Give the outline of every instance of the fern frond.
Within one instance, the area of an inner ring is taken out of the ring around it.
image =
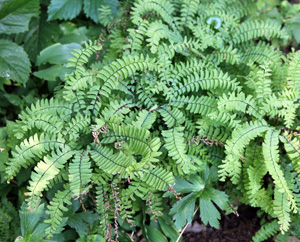
[[[136,29],[130,29],[126,30],[129,32],[129,37],[127,38],[128,44],[124,45],[123,48],[125,50],[129,49],[129,50],[131,54],[136,53],[137,53],[142,49],[142,45],[145,38],[145,36],[149,26],[149,22],[146,20],[142,21],[141,21]]]
[[[280,135],[280,140],[283,144],[288,156],[292,162],[295,170],[297,171],[298,176],[300,176],[300,143],[297,137],[293,138],[289,137],[287,133],[286,133],[281,136]]]
[[[246,95],[242,92],[241,92],[237,94],[233,93],[229,93],[229,94],[228,98],[226,94],[223,94],[223,96],[219,98],[218,103],[218,109],[222,112],[239,111],[253,116],[257,118],[262,118],[262,114],[260,114],[260,113],[254,98],[250,95]]]
[[[199,51],[204,49],[204,48],[200,40],[196,39],[189,39],[185,36],[183,40],[182,40],[178,43],[173,43],[173,41],[169,47],[171,49],[173,49],[178,53],[185,56],[198,55],[202,56],[202,55]]]
[[[233,15],[237,17],[239,19],[244,18],[242,17],[247,16],[251,13],[253,13],[257,11],[257,6],[255,2],[254,1],[244,0],[240,0],[236,1],[229,1],[229,3],[226,3],[226,7],[224,7],[228,15]]]
[[[69,104],[65,102],[62,100],[52,98],[51,100],[43,99],[38,101],[34,104],[32,104],[30,108],[27,107],[19,116],[20,120],[22,121],[17,120],[16,125],[16,130],[21,130],[21,132],[17,132],[16,131],[15,136],[19,139],[23,138],[25,132],[28,130],[27,125],[28,122],[34,122],[34,119],[38,119],[43,116],[46,115],[50,115],[54,117],[60,117],[60,119],[64,120],[65,118],[70,116],[72,112],[72,109]]]
[[[102,80],[101,85],[94,85],[88,92],[88,97],[92,100],[89,108],[94,112],[101,107],[101,96],[109,97],[111,90],[115,88],[118,82],[125,79],[133,74],[137,71],[141,71],[150,70],[155,68],[154,59],[152,60],[147,57],[145,59],[142,55],[140,56],[124,56],[123,58],[113,62],[109,65],[105,66],[97,75],[98,78]]]
[[[243,151],[246,145],[253,139],[270,128],[265,122],[262,123],[257,121],[254,122],[247,123],[233,131],[231,139],[226,141],[225,151],[227,155],[222,165],[219,166],[220,170],[219,171],[220,180],[225,182],[226,176],[231,177],[232,182],[236,185],[239,181],[241,170],[241,165],[239,160],[242,156]]]
[[[240,54],[238,54],[239,50],[234,48],[230,45],[223,48],[222,48],[218,51],[214,51],[210,54],[205,55],[207,63],[211,61],[217,65],[222,62],[226,62],[232,64],[232,65],[237,64],[239,63],[240,59]]]
[[[49,239],[54,236],[53,235],[57,233],[60,226],[64,226],[67,220],[67,218],[63,218],[63,213],[68,211],[68,209],[65,205],[65,204],[70,205],[72,204],[71,200],[71,196],[72,194],[70,190],[68,185],[66,185],[63,191],[58,191],[55,195],[53,199],[47,207],[47,209],[46,213],[50,215],[50,218],[45,220],[45,224],[46,223],[50,224],[50,227],[47,228],[45,232],[47,236],[48,240]]]
[[[233,39],[229,42],[232,44],[238,44],[244,42],[246,42],[255,38],[264,37],[268,38],[275,37],[285,39],[288,37],[286,33],[282,30],[280,30],[280,28],[276,23],[272,22],[263,22],[256,20],[254,21],[247,21],[241,24],[238,28],[233,31],[235,33],[232,38]]]
[[[101,184],[97,186],[97,195],[96,199],[97,203],[97,210],[98,214],[100,214],[99,222],[100,226],[99,227],[99,231],[102,236],[106,237],[107,233],[108,226],[110,226],[112,219],[111,212],[109,209],[110,207],[108,199],[107,201],[107,197],[108,189],[107,184]]]
[[[203,138],[207,138],[210,140],[216,141],[213,143],[224,145],[224,144],[230,136],[232,131],[228,126],[225,127],[220,125],[220,126],[217,127],[213,125],[211,125],[213,120],[207,119],[208,125],[201,125],[203,124],[202,120],[198,120],[197,124],[198,124],[197,128],[199,128],[198,135]]]
[[[160,167],[156,167],[152,169],[147,169],[145,173],[141,176],[141,180],[145,182],[147,184],[158,190],[164,191],[168,185],[171,185],[175,181],[172,173]]]
[[[220,88],[234,91],[239,89],[238,84],[235,80],[231,80],[228,74],[228,73],[219,72],[216,70],[207,70],[206,72],[202,71],[201,70],[200,75],[196,74],[189,76],[185,79],[183,84],[179,82],[177,87],[173,88],[172,93],[173,91],[174,95],[179,95],[190,92],[198,92],[200,89],[205,90],[212,90],[218,88]]]
[[[139,162],[142,163],[156,162],[158,161],[157,157],[162,153],[158,152],[160,145],[160,141],[158,136],[151,140],[149,139],[150,135],[149,131],[145,129],[136,127],[129,125],[124,127],[116,124],[108,124],[111,131],[104,135],[100,143],[111,143],[115,141],[115,140],[120,141],[126,141],[122,144],[125,149],[131,150],[131,152],[141,154],[143,159]]]
[[[6,168],[6,172],[9,179],[12,179],[21,168],[22,167],[27,168],[30,164],[34,164],[36,160],[42,157],[43,155],[51,150],[55,150],[59,148],[63,149],[67,149],[68,146],[60,135],[56,136],[54,135],[50,136],[43,133],[39,136],[36,134],[28,139],[25,139],[20,145],[16,147],[14,151],[11,152],[13,157]]]
[[[261,64],[269,63],[273,65],[278,65],[282,63],[281,59],[282,53],[274,48],[274,47],[267,44],[263,42],[259,42],[258,44],[254,46],[248,47],[243,48],[243,53],[241,53],[241,57],[240,62],[246,64],[254,62]]]
[[[264,225],[256,232],[255,236],[252,237],[253,242],[262,242],[274,235],[279,231],[278,221],[274,220],[273,221]]]
[[[78,71],[74,71],[72,74],[68,75],[65,76],[65,83],[63,91],[64,96],[62,97],[67,101],[71,101],[76,95],[75,91],[76,92],[83,90],[93,85],[93,83],[97,80],[95,71],[92,71],[86,70],[79,73]]]
[[[250,79],[251,77],[255,81],[249,85],[255,91],[258,102],[262,102],[270,96],[272,95],[272,85],[271,74],[270,63],[265,63],[264,65],[260,65],[259,68],[253,68],[253,70],[249,73]]]
[[[172,3],[166,0],[140,0],[134,3],[134,7],[132,9],[131,19],[134,24],[139,25],[139,23],[143,21],[142,16],[141,18],[142,15],[151,11],[155,11],[166,23],[170,24],[173,29],[176,30],[177,28],[176,23],[175,25],[174,20],[172,14],[174,10]]]
[[[89,57],[91,57],[96,51],[100,51],[102,48],[102,46],[97,44],[97,40],[93,41],[89,40],[84,43],[85,44],[85,48],[81,49],[75,49],[72,53],[72,55],[75,57],[71,57],[68,61],[67,67],[74,67],[76,71],[77,71],[80,73],[85,72],[85,70],[82,66],[88,62]]]
[[[119,173],[121,178],[127,178],[128,176],[127,168],[135,163],[135,161],[132,156],[127,156],[122,152],[118,152],[114,154],[112,149],[105,147],[101,147],[97,144],[92,144],[91,147],[92,148],[89,153],[91,154],[91,157],[95,162],[99,168],[107,173],[111,174],[115,174]]]
[[[24,132],[25,131],[30,130],[34,130],[34,128],[36,128],[46,134],[47,133],[51,135],[56,134],[57,134],[62,131],[61,130],[63,125],[63,122],[58,118],[60,117],[53,116],[43,112],[36,114],[33,118],[28,121],[26,127],[25,125],[22,127]]]
[[[290,89],[294,89],[297,94],[298,99],[300,96],[300,73],[299,68],[300,70],[300,52],[293,52],[288,55],[288,59],[287,78],[287,87]]]
[[[283,199],[288,199],[288,203],[294,211],[297,211],[297,208],[294,197],[291,190],[289,188],[286,180],[278,162],[279,162],[279,153],[278,149],[279,139],[279,132],[270,129],[266,134],[265,138],[265,142],[263,144],[263,153],[266,166],[268,170],[268,171],[274,180],[275,185],[279,192],[284,194],[284,198],[280,196],[282,200]]]
[[[198,113],[204,116],[210,113],[216,109],[217,107],[217,103],[216,99],[211,97],[205,96],[198,97],[191,95],[193,96],[183,96],[179,97],[175,100],[170,100],[169,104],[176,107],[181,108],[185,105],[187,105],[184,109],[192,113],[198,114]]]
[[[132,100],[126,99],[124,100],[114,100],[110,101],[108,106],[104,108],[101,112],[101,116],[104,117],[102,118],[108,122],[120,123],[121,122],[124,120],[125,116],[129,111],[130,113],[130,108],[133,107],[134,103],[133,105]]]
[[[187,0],[182,2],[184,3],[181,5],[179,22],[178,23],[179,28],[182,30],[186,30],[187,26],[194,23],[195,21],[195,16],[197,12],[199,5],[200,1],[198,0]]]
[[[40,161],[35,168],[35,172],[31,172],[31,179],[29,182],[28,192],[25,194],[30,198],[28,198],[30,202],[33,198],[33,196],[39,197],[41,194],[48,185],[50,180],[52,180],[59,172],[64,166],[65,163],[74,155],[74,151],[73,151],[69,148],[65,147],[63,151],[56,149],[55,153],[54,151],[49,155],[44,157],[43,161]]]
[[[280,189],[275,187],[274,192],[274,203],[273,205],[274,209],[274,213],[275,215],[278,219],[278,223],[280,226],[280,231],[283,233],[287,231],[290,225],[291,220],[290,215],[290,210],[291,212],[290,206],[290,202],[288,196],[285,192],[281,192],[278,190]]]
[[[187,155],[186,147],[185,149],[186,144],[184,141],[183,130],[185,129],[182,127],[174,127],[174,128],[167,130],[163,130],[162,132],[163,138],[164,136],[165,143],[164,147],[168,150],[169,154],[172,158],[181,168],[185,174],[189,173],[191,169],[195,168],[191,162],[191,160]]]
[[[73,197],[77,197],[82,196],[84,192],[89,189],[84,187],[86,184],[90,182],[92,175],[91,163],[88,155],[88,151],[76,151],[76,153],[69,166],[69,177],[70,189],[72,192]]]
[[[200,73],[205,69],[203,68],[208,68],[211,66],[210,64],[203,61],[201,61],[198,59],[192,59],[186,62],[179,62],[174,65],[172,74],[168,79],[168,81],[170,81],[175,84],[177,84],[179,80],[191,75],[194,73]]]
[[[77,113],[75,117],[71,119],[65,127],[65,128],[62,132],[63,135],[68,137],[68,140],[74,140],[78,137],[80,133],[87,133],[89,132],[90,122],[90,118],[86,115],[87,116],[83,116],[81,113]]]
[[[177,36],[169,30],[168,26],[164,24],[160,21],[155,21],[150,24],[146,33],[147,37],[148,35],[147,42],[149,42],[148,46],[149,45],[151,47],[150,50],[153,54],[157,53],[159,44],[161,39],[168,39],[168,40],[177,42],[182,39],[180,38],[182,37]]]
[[[139,112],[137,116],[136,121],[133,122],[133,125],[139,128],[149,129],[151,128],[153,123],[155,122],[156,118],[156,114],[155,112],[151,112],[144,110],[143,110]]]
[[[169,108],[165,108],[163,107],[158,110],[158,112],[161,114],[162,118],[168,127],[171,128],[174,126],[177,126],[183,123],[185,119],[183,114],[180,110],[176,108],[171,109]]]

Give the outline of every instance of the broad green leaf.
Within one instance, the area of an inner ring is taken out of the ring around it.
[[[171,242],[176,242],[179,236],[179,233],[178,233],[173,221],[171,219],[169,216],[160,216],[162,217],[158,217],[158,221],[161,229],[164,234],[169,238]],[[179,242],[183,242],[182,238],[180,238]]]
[[[65,64],[67,63],[69,58],[73,57],[72,53],[74,49],[82,49],[81,45],[76,43],[66,44],[63,45],[59,43],[52,45],[41,51],[39,56],[37,58],[37,65],[43,64],[49,62],[47,63],[54,64]]]
[[[183,193],[196,192],[200,191],[204,189],[204,183],[199,176],[192,176],[193,180],[189,182],[177,177],[176,176],[176,181],[174,187],[174,189],[177,191],[175,192]],[[191,182],[193,183],[190,183]]]
[[[225,210],[228,204],[228,197],[225,192],[220,191],[212,188],[210,188],[211,192],[212,192],[211,194],[211,198],[213,201],[220,209]]]
[[[19,213],[20,214],[21,228],[21,232],[23,236],[26,236],[31,235],[35,227],[41,219],[42,216],[44,212],[44,204],[37,205],[36,207],[29,209],[25,203],[23,203],[21,207],[21,209]]]
[[[120,3],[116,0],[84,0],[84,12],[86,15],[86,16],[91,18],[94,22],[99,23],[99,19],[101,12],[100,8],[104,5],[105,6],[109,6],[109,7],[111,10],[114,17],[117,17],[120,12],[120,10],[118,10],[119,4]]]
[[[177,229],[181,229],[186,223],[186,222],[191,223],[194,216],[194,211],[196,199],[197,198],[195,194],[193,193],[190,194],[183,198],[178,202],[177,202],[174,206],[170,211],[170,215],[175,214],[173,218],[175,220],[175,224],[177,228]]]
[[[72,31],[69,31],[69,33],[67,33],[62,37],[58,39],[58,43],[59,42],[63,44],[74,43],[79,43],[79,44],[84,42],[88,40],[89,38],[87,37],[88,29],[85,27],[78,27],[80,28],[76,28]]]
[[[19,83],[25,83],[28,79],[30,71],[30,62],[26,53],[22,47],[18,45],[11,41],[2,39],[1,41],[0,39],[0,77],[4,77],[5,78],[10,79]]]
[[[168,242],[167,238],[157,229],[151,226],[146,226],[147,228],[147,232],[149,237],[151,241],[160,242]]]
[[[212,188],[209,188],[202,192],[201,194],[199,203],[200,207],[200,215],[201,219],[206,226],[209,223],[212,227],[219,228],[219,221],[217,221],[221,219],[221,216],[219,212],[213,203],[213,202],[222,209],[225,209],[226,206],[228,201],[228,197],[225,193]]]
[[[11,1],[4,0],[0,0],[0,33],[10,34],[13,33],[23,32],[28,30],[28,26],[30,19],[34,16],[38,16],[39,12],[39,0],[9,0]]]
[[[81,11],[82,3],[83,0],[51,0],[51,2],[48,8],[48,21],[56,19],[65,20],[72,19],[76,17],[80,12]]]
[[[50,67],[33,73],[33,75],[41,79],[49,81],[56,81],[57,76],[58,77],[63,80],[65,75],[65,74],[69,74],[72,72],[72,68],[67,67],[60,65],[55,65]]]
[[[40,52],[42,50],[53,43],[53,42],[57,40],[60,31],[56,21],[46,22],[46,17],[43,13],[40,19],[34,18],[30,21],[29,26],[29,31],[27,32],[23,35],[24,47],[25,50],[28,54],[31,61],[35,62],[37,56]]]
[[[15,94],[13,94],[5,93],[4,96],[12,105],[16,106],[20,106],[22,102],[22,100],[20,96]]]
[[[211,226],[216,228],[219,229],[219,221],[217,220],[221,219],[220,213],[219,212],[214,205],[210,199],[203,199],[201,198],[199,203],[200,207],[200,216],[202,221],[206,226],[209,222],[210,226]]]
[[[70,227],[75,229],[78,231],[80,230],[82,235],[83,234],[88,235],[89,231],[88,223],[89,224],[90,224],[98,219],[99,219],[99,215],[94,213],[91,211],[86,211],[88,212],[75,213],[70,216],[69,217],[67,223]]]

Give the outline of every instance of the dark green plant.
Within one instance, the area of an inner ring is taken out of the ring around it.
[[[46,214],[51,215],[43,221],[47,240],[66,233],[74,233],[75,226],[70,221],[73,216],[87,226],[89,230],[77,230],[78,241],[85,241],[88,236],[99,236],[109,240],[131,241],[130,232],[136,232],[135,226],[141,227],[144,238],[148,241],[167,241],[167,237],[176,242],[178,236],[174,224],[167,215],[172,215],[179,230],[193,218],[195,203],[200,209],[200,216],[203,222],[215,227],[219,226],[220,214],[215,205],[222,209],[230,210],[226,194],[238,196],[239,202],[261,209],[275,220],[281,232],[288,231],[293,213],[298,213],[299,201],[299,136],[297,132],[299,107],[299,52],[293,52],[285,56],[271,45],[273,39],[287,39],[289,35],[274,22],[255,20],[245,17],[258,11],[256,1],[191,1],[143,0],[135,2],[129,17],[126,13],[110,34],[110,46],[100,45],[95,41],[87,41],[84,48],[75,50],[66,68],[73,68],[50,100],[42,99],[23,111],[14,125],[14,135],[19,143],[13,150],[5,168],[7,181],[12,181],[17,174],[33,169],[25,195],[29,210],[35,209],[40,202],[47,205]],[[257,235],[265,238],[274,234],[265,228]],[[82,213],[91,214],[96,220],[87,221],[80,217]],[[100,57],[99,61],[92,58],[94,53]],[[218,178],[227,183],[217,183]],[[82,205],[75,209],[76,203]]]
[[[121,13],[118,0],[110,1],[100,1],[88,0],[72,1],[64,0],[62,1],[16,0],[10,1],[0,1],[0,110],[1,118],[0,122],[4,123],[8,120],[14,120],[19,112],[38,98],[42,96],[51,96],[55,87],[64,79],[64,75],[72,73],[72,68],[66,68],[66,62],[71,56],[71,52],[75,49],[80,48],[83,42],[91,38],[96,39],[107,24],[111,24]],[[82,18],[77,15],[82,12],[85,13]],[[63,23],[57,20],[65,20]],[[107,10],[102,11],[103,8]]]

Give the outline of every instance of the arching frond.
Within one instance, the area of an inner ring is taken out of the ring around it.
[[[243,23],[234,31],[235,33],[231,41],[232,44],[238,44],[244,42],[246,42],[255,38],[261,37],[272,38],[270,37],[284,38],[282,39],[287,38],[287,34],[282,30],[281,31],[279,27],[276,23],[272,22],[263,22],[259,21],[255,20],[257,21],[247,21]]]

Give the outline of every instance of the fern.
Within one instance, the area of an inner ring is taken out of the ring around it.
[[[69,211],[68,210],[68,208],[64,205],[66,204],[70,205],[72,204],[70,200],[72,194],[68,186],[67,185],[63,191],[58,191],[48,207],[46,213],[50,215],[49,219],[45,220],[46,223],[50,224],[50,227],[47,228],[45,232],[48,238],[52,237],[54,233],[55,234],[59,232],[60,227],[66,223],[67,218],[63,218],[63,212]]]
[[[86,185],[90,182],[92,175],[91,163],[89,161],[88,151],[84,151],[81,153],[82,152],[77,152],[74,157],[69,167],[69,172],[70,190],[72,191],[72,195],[75,197],[79,197],[83,195],[89,188],[90,187]]]
[[[255,242],[259,242],[263,241],[276,234],[279,230],[278,225],[276,220],[273,221],[262,226],[260,229],[252,239]]]
[[[164,214],[170,228],[182,229],[186,222],[191,222],[197,200],[203,223],[217,227],[220,214],[215,205],[226,210],[227,195],[215,188],[224,189],[230,198],[262,210],[276,221],[265,227],[253,238],[258,241],[274,234],[278,223],[280,232],[287,232],[294,217],[291,213],[299,213],[299,140],[297,131],[299,124],[299,53],[294,51],[286,57],[269,42],[287,38],[286,33],[273,22],[253,19],[249,14],[258,14],[257,2],[230,0],[222,1],[174,0],[122,1],[123,19],[114,21],[116,14],[113,7],[101,6],[101,22],[108,27],[101,32],[98,41],[87,41],[82,49],[75,50],[67,65],[71,72],[64,79],[49,100],[42,99],[24,110],[17,121],[9,124],[8,132],[14,137],[4,148],[14,146],[5,162],[5,178],[9,181],[24,174],[32,172],[25,195],[30,209],[41,202],[47,205],[45,232],[48,239],[59,240],[64,230],[82,225],[85,229],[78,233],[79,240],[92,238],[89,233],[109,241],[128,240],[127,232],[133,230],[128,226],[139,226],[146,240],[153,240],[153,231],[164,232],[161,241],[173,240],[163,226],[158,225],[153,229],[154,220]],[[99,213],[87,222],[92,210]],[[180,191],[182,199],[178,201]]]
[[[227,154],[226,158],[223,163],[220,167],[220,176],[221,180],[225,181],[225,176],[230,176],[233,182],[234,183],[238,183],[240,177],[241,165],[239,160],[245,147],[250,141],[252,139],[259,135],[260,133],[264,132],[270,128],[264,123],[254,122],[255,123],[245,124],[244,126],[237,129],[232,133],[232,137],[227,143],[225,148]]]
[[[237,34],[233,35],[233,38],[231,42],[233,45],[248,41],[255,38],[262,37],[270,38],[273,37],[283,38],[287,38],[287,34],[283,31],[281,31],[279,27],[274,23],[270,22],[270,23],[266,22],[252,21],[248,21],[242,24],[236,29],[236,33]]]

